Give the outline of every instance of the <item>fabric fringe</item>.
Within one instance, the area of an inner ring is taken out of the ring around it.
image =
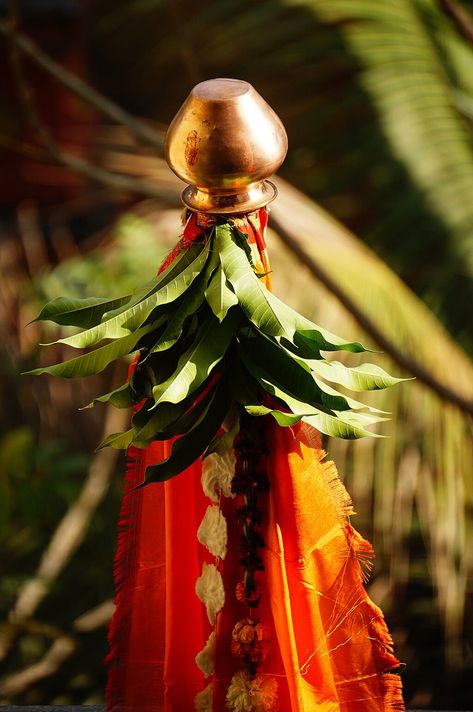
[[[139,482],[142,470],[144,451],[137,448],[130,447],[128,452],[124,482],[124,493],[118,523],[117,547],[114,559],[113,572],[115,587],[115,611],[112,617],[108,632],[109,652],[105,660],[105,665],[112,665],[119,655],[119,642],[127,629],[128,631],[131,611],[127,610],[124,587],[128,577],[127,564],[133,560],[133,555],[136,544],[136,537],[133,531],[133,525],[137,523],[136,510],[140,496],[130,496],[133,489]],[[109,687],[106,694],[110,692]]]
[[[359,574],[363,583],[366,584],[370,578],[373,566],[373,560],[375,557],[375,553],[372,544],[361,536],[361,535],[351,524],[347,523],[346,530],[351,556],[354,558],[358,565]]]
[[[341,480],[334,461],[329,461],[321,463],[323,471],[339,517],[345,519],[355,514],[352,499]],[[325,457],[325,453],[322,449],[320,457],[320,461]]]
[[[386,712],[405,712],[405,706],[402,694],[402,684],[400,675],[393,672],[382,674],[384,703]]]

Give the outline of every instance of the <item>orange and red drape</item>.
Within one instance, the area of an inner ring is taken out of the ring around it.
[[[318,433],[305,423],[284,429],[271,420],[265,426],[268,448],[265,465],[270,481],[270,490],[261,501],[264,517],[261,531],[266,545],[262,552],[265,570],[261,577],[262,593],[258,614],[271,634],[264,672],[278,681],[278,700],[280,712],[396,712],[404,709],[399,676],[393,671],[399,667],[382,614],[364,592],[362,562],[372,556],[371,546],[354,530],[349,521],[351,503],[332,463],[325,461]],[[116,609],[110,630],[109,679],[107,696],[108,712],[192,712],[195,696],[206,684],[194,660],[211,633],[205,609],[195,594],[195,584],[204,563],[213,560],[195,536],[208,504],[201,487],[201,462],[196,462],[182,474],[163,484],[154,484],[133,492],[133,487],[143,481],[146,467],[169,456],[170,443],[156,442],[146,449],[130,448],[116,559]],[[246,617],[248,609],[232,595],[242,575],[238,560],[239,531],[235,514],[237,498],[222,500],[221,507],[228,524],[228,553],[220,568],[226,592],[225,604],[217,619],[217,649],[214,682],[213,712],[226,712],[225,692],[240,662],[230,654],[231,631],[236,621]],[[241,219],[239,228],[247,234],[263,273],[269,272],[264,237],[267,216],[266,209]],[[192,215],[186,226],[183,238],[166,263],[201,233],[198,216]]]

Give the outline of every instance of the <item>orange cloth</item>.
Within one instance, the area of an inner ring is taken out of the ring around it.
[[[253,616],[261,619],[271,634],[270,652],[260,671],[277,679],[280,712],[397,712],[403,709],[399,676],[388,671],[399,667],[381,611],[369,600],[363,587],[360,561],[372,555],[371,548],[349,524],[350,501],[332,463],[324,463],[317,431],[306,425],[280,429],[272,419],[266,425],[269,451],[266,463],[271,485],[270,492],[258,499],[265,516],[261,530],[267,546],[262,552],[266,569],[259,577],[263,597]],[[109,680],[107,699],[108,712],[192,712],[195,695],[208,684],[193,660],[204,645],[211,630],[205,609],[195,594],[195,583],[204,562],[213,560],[195,536],[209,501],[201,491],[199,462],[164,485],[154,484],[132,493],[131,488],[143,480],[146,466],[167,457],[170,444],[157,442],[145,450],[131,449],[116,560],[117,606],[110,630]],[[228,524],[228,554],[220,565],[227,601],[217,619],[217,649],[213,712],[226,712],[225,695],[233,673],[242,668],[241,661],[230,654],[230,634],[235,623],[249,615],[247,606],[237,602],[234,592],[242,573],[238,560],[239,527],[235,515],[239,498],[222,500],[221,507]],[[259,251],[262,271],[269,271],[264,245],[265,210],[260,212],[261,225],[243,221],[241,226]],[[188,235],[191,240],[197,231],[194,217]]]

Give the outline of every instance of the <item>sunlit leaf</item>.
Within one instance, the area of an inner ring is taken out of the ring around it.
[[[204,271],[192,284],[182,296],[172,312],[168,315],[168,323],[166,328],[158,340],[151,349],[149,353],[155,353],[167,350],[175,344],[182,334],[187,320],[198,311],[205,299],[205,291],[212,273],[218,265],[218,257],[215,253],[211,253]]]
[[[60,325],[86,328],[100,323],[102,317],[108,310],[113,309],[122,305],[129,301],[130,295],[110,300],[100,298],[75,299],[64,297],[59,297],[47,303],[41,311],[34,321],[51,321]]]
[[[205,265],[209,251],[209,241],[194,260],[180,272],[155,292],[130,308],[126,308],[117,315],[92,328],[70,337],[58,340],[58,343],[63,343],[76,348],[85,348],[105,339],[117,339],[130,334],[142,324],[155,308],[167,305],[181,296],[201,272]]]
[[[304,368],[296,359],[292,358],[286,350],[282,349],[279,345],[268,338],[260,335],[249,338],[241,337],[240,342],[240,354],[247,369],[259,381],[263,378],[279,384],[286,391],[302,401],[331,410],[348,410],[349,406],[345,397],[328,393],[320,388],[309,371]]]
[[[306,319],[285,304],[269,291],[253,272],[244,252],[232,239],[232,232],[229,224],[216,227],[215,246],[219,253],[225,275],[237,297],[240,305],[246,316],[265,334],[271,336],[283,336],[292,341],[296,333],[311,347],[308,355],[315,357],[319,350],[345,350],[358,352],[367,350],[360,344],[355,342],[348,342],[332,334]]]
[[[352,413],[350,415],[351,423],[341,420],[340,414],[328,413],[318,408],[309,406],[308,404],[293,397],[282,389],[276,384],[262,378],[260,382],[264,389],[271,395],[282,401],[294,415],[300,415],[304,421],[310,424],[322,433],[334,437],[345,439],[356,439],[367,436],[374,437],[379,437],[378,435],[366,430],[364,426],[366,422],[358,422],[357,417],[358,414]]]
[[[347,367],[342,363],[335,361],[314,360],[309,362],[311,368],[322,377],[329,381],[338,383],[354,391],[358,392],[383,389],[409,379],[392,377],[380,367],[376,365],[368,363],[364,363],[356,367]]]
[[[189,266],[198,256],[202,250],[202,243],[194,243],[181,250],[168,267],[146,283],[135,290],[131,296],[128,304],[123,305],[106,313],[104,317],[103,321],[111,319],[138,304],[154,294],[164,286],[168,284]]]
[[[80,410],[91,408],[97,403],[108,403],[118,408],[130,408],[136,401],[136,396],[129,382],[127,382],[114,390],[101,396],[95,398],[87,405]]]
[[[294,425],[302,419],[302,414],[297,415],[276,409],[272,409],[266,406],[260,405],[249,405],[244,408],[250,415],[258,417],[260,416],[271,415],[281,427],[289,427]]]
[[[219,266],[212,277],[210,282],[205,291],[205,297],[215,316],[221,321],[225,318],[229,309],[238,303],[237,297],[228,285],[223,269]]]
[[[104,370],[110,363],[134,350],[141,338],[150,332],[155,328],[155,324],[150,324],[128,335],[84,355],[47,367],[35,369],[26,373],[25,375],[34,375],[47,374],[64,378],[75,378],[97,374]]]

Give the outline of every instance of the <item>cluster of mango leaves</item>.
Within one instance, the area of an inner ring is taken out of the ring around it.
[[[368,391],[387,387],[399,382],[376,365],[365,363],[355,368],[324,358],[323,352],[345,351],[358,352],[368,351],[359,343],[346,341],[328,332],[291,309],[265,287],[261,274],[256,273],[247,237],[229,219],[209,229],[202,238],[183,249],[165,270],[149,283],[132,294],[113,300],[56,298],[43,308],[37,319],[80,328],[79,332],[56,341],[80,349],[99,346],[75,358],[29,372],[71,378],[97,374],[113,361],[138,350],[139,357],[128,382],[111,392],[96,398],[89,406],[101,401],[123,408],[142,403],[135,411],[129,431],[110,435],[101,445],[118,448],[145,447],[153,441],[175,438],[170,455],[165,461],[148,468],[145,483],[167,480],[181,472],[199,457],[229,446],[238,430],[238,417],[242,407],[253,416],[272,415],[280,426],[291,426],[302,419],[327,435],[351,439],[373,434],[365,427],[383,420],[385,413],[344,395],[332,386],[337,385],[353,391]]]

